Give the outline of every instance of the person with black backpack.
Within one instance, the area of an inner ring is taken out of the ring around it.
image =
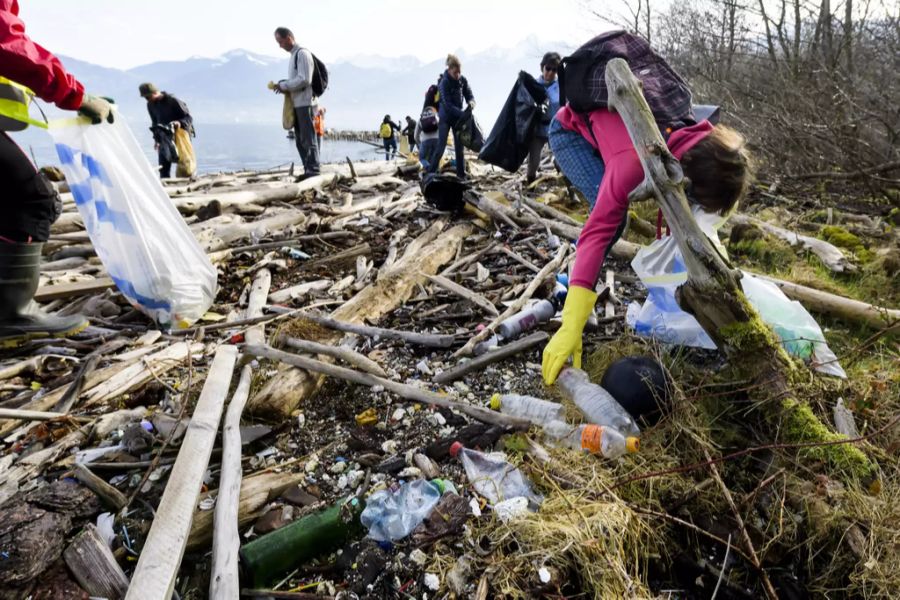
[[[624,228],[629,206],[628,196],[644,179],[644,171],[624,122],[617,113],[609,111],[605,80],[606,64],[614,58],[624,58],[642,84],[645,97],[673,156],[680,161],[688,183],[686,193],[690,203],[707,212],[727,215],[746,193],[752,178],[752,165],[742,136],[732,129],[703,120],[695,122],[688,86],[643,39],[626,32],[612,32],[595,38],[564,59],[560,73],[561,102],[569,101],[556,115],[550,129],[551,145],[564,174],[571,169],[581,171],[589,180],[592,173],[601,178],[595,204],[578,240],[578,249],[570,277],[570,284],[562,314],[562,325],[543,351],[542,372],[545,383],[551,385],[570,357],[576,369],[581,366],[583,328],[592,313],[597,296],[594,290],[607,255]],[[558,150],[559,144],[554,144],[554,132],[563,132],[583,140],[580,149],[568,156]]]
[[[163,91],[159,91],[153,83],[146,82],[139,85],[139,93],[147,102],[147,107],[151,122],[151,130],[154,140],[154,147],[158,154],[158,162],[161,179],[171,178],[171,166],[178,161],[178,153],[176,149],[175,138],[177,129],[182,129],[188,134],[188,138],[195,136],[193,121],[186,104],[173,95]]]
[[[438,142],[433,161],[429,168],[430,172],[437,172],[442,157],[446,148],[450,131],[454,130],[454,145],[456,161],[456,171],[459,179],[465,179],[466,175],[463,143],[459,141],[459,132],[457,125],[462,119],[466,112],[463,108],[463,100],[467,104],[469,112],[476,107],[475,99],[467,80],[461,73],[461,61],[456,55],[449,54],[446,61],[446,69],[439,81],[438,85],[439,119],[439,131]]]
[[[288,78],[277,82],[273,88],[275,93],[290,94],[294,109],[294,125],[295,141],[304,169],[304,174],[297,177],[297,181],[318,175],[320,171],[320,158],[314,121],[316,114],[319,95],[322,91],[323,67],[310,51],[296,43],[294,35],[289,28],[280,27],[275,30],[274,37],[280,48],[290,53]],[[327,86],[327,74],[324,74],[325,80]]]
[[[419,150],[419,159],[422,166],[426,171],[430,170],[430,165],[435,161],[439,161],[439,157],[434,157],[438,144],[440,119],[438,113],[437,86],[431,85],[427,91],[422,113],[416,123],[415,134],[415,140]]]

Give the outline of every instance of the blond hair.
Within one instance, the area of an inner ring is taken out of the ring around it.
[[[446,66],[449,68],[461,68],[461,62],[458,56],[454,54],[450,53],[447,57],[446,62]]]
[[[746,195],[754,176],[754,163],[746,147],[746,140],[740,133],[724,125],[716,125],[707,136],[684,154],[680,161],[691,184],[692,199],[709,211],[725,215]]]

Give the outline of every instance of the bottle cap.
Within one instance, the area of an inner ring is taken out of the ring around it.
[[[499,411],[501,406],[501,396],[499,393],[495,393],[490,400],[490,407],[492,410]]]
[[[581,449],[594,454],[601,454],[601,443],[603,432],[603,427],[593,424],[589,424],[584,426],[581,437]]]
[[[626,437],[626,451],[629,453],[635,453],[639,451],[640,447],[640,439],[636,437]]]
[[[450,446],[449,451],[450,456],[456,458],[460,451],[463,447],[462,442],[456,441]]]

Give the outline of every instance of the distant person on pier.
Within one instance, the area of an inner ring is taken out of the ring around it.
[[[178,162],[179,157],[176,147],[175,137],[178,130],[182,129],[186,134],[187,143],[190,144],[190,137],[195,136],[193,121],[186,104],[171,94],[161,91],[152,83],[141,83],[139,87],[139,93],[147,102],[147,107],[151,122],[150,129],[153,135],[154,147],[158,154],[160,178],[165,179],[171,177],[171,168],[173,164]]]
[[[294,123],[295,141],[304,169],[304,174],[297,177],[297,181],[318,175],[320,170],[319,144],[314,122],[317,110],[318,98],[313,94],[312,85],[315,63],[311,52],[297,44],[291,29],[280,27],[275,30],[274,36],[278,46],[290,54],[288,73],[288,78],[280,81],[274,87],[275,93],[290,93],[294,108]]]
[[[559,97],[559,84],[557,78],[557,73],[561,60],[560,54],[554,52],[548,52],[543,57],[541,64],[541,73],[537,80],[545,88],[549,102],[549,111],[543,115],[543,119],[536,129],[530,144],[526,176],[526,180],[529,184],[535,180],[540,166],[542,152],[545,145],[547,145],[549,134],[549,126],[553,117],[560,108]]]
[[[55,188],[6,132],[24,130],[30,124],[42,126],[29,116],[28,107],[33,95],[64,110],[78,111],[97,125],[115,120],[109,100],[86,93],[82,85],[51,52],[31,40],[25,33],[25,24],[19,17],[17,0],[0,0],[0,99],[0,197],[0,314],[0,348],[11,348],[31,339],[72,336],[88,327],[88,322],[82,315],[50,316],[38,310],[32,301],[39,284],[42,249],[50,234],[50,227],[62,212],[62,203]]]
[[[456,55],[449,54],[446,61],[446,70],[441,76],[438,83],[439,95],[439,116],[440,120],[438,142],[433,161],[429,168],[430,172],[437,172],[442,157],[446,148],[450,131],[454,130],[454,145],[456,161],[456,172],[460,179],[465,179],[466,175],[463,145],[457,141],[458,131],[456,126],[464,114],[463,101],[467,102],[468,110],[473,110],[476,105],[475,99],[467,80],[461,73],[461,61]]]
[[[392,121],[390,115],[385,115],[379,130],[379,134],[383,143],[385,151],[385,159],[388,161],[397,156],[397,142],[395,136],[395,132],[400,133],[400,126]]]
[[[325,128],[324,121],[326,112],[326,108],[320,106],[316,112],[316,115],[314,119],[314,127],[317,139],[317,146],[320,158],[321,158],[321,151],[322,141],[325,134]]]
[[[416,144],[415,132],[417,123],[410,115],[405,116],[406,126],[401,133],[406,136],[408,143],[410,152],[414,151]]]

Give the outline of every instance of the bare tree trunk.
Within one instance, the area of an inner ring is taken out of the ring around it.
[[[846,74],[851,80],[854,71],[853,56],[853,4],[852,0],[845,0],[845,14],[843,30],[844,40],[844,50],[846,61]]]
[[[777,338],[748,302],[740,286],[741,271],[731,267],[717,251],[692,217],[683,188],[683,171],[663,141],[639,84],[624,60],[615,58],[607,64],[606,74],[610,109],[618,112],[624,121],[644,169],[645,180],[630,196],[630,200],[652,197],[659,203],[681,251],[688,274],[687,281],[677,291],[676,297],[680,306],[695,317],[716,344],[742,373],[757,382],[752,397],[773,430],[793,441],[823,441],[832,439],[835,434],[819,421],[808,405],[795,397],[791,387],[796,367],[779,343]],[[857,446],[833,445],[820,448],[816,457],[852,480],[874,481],[877,476],[877,468]]]
[[[767,14],[763,0],[758,0],[759,9],[765,27],[766,43],[769,56],[773,66],[777,68],[778,62],[771,30],[770,20]]]

